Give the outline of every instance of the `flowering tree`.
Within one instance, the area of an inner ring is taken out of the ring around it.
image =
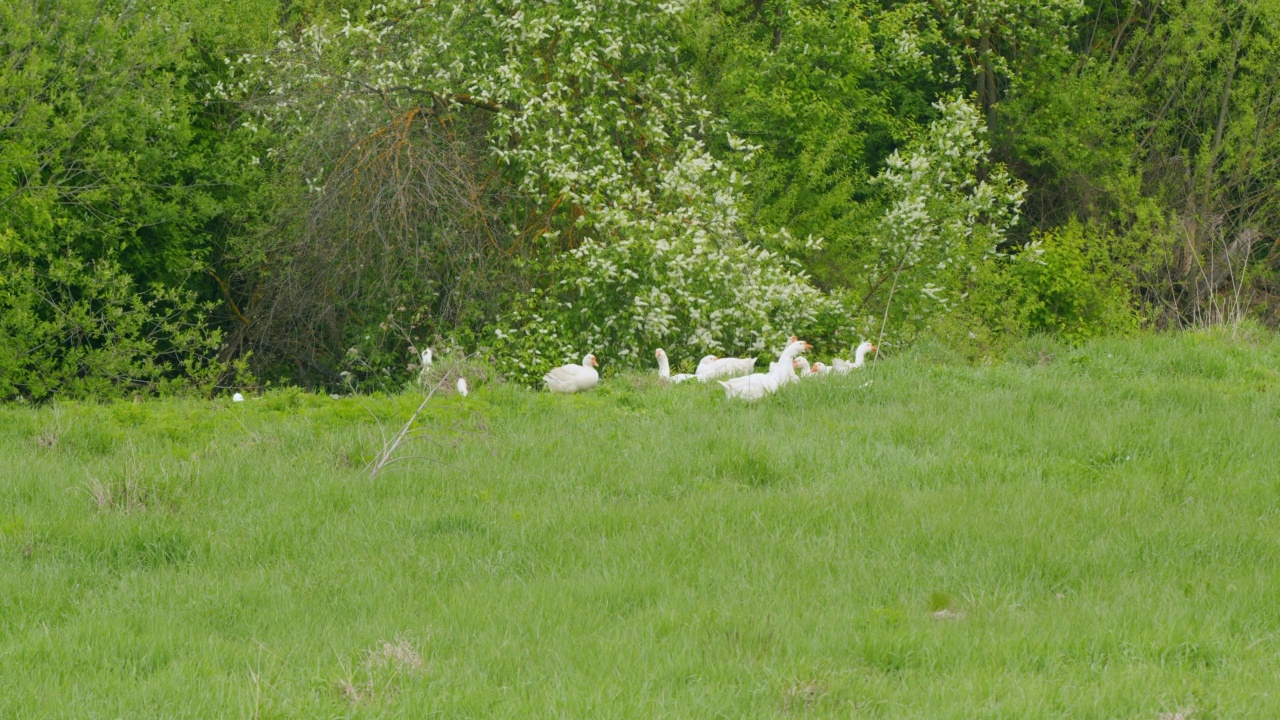
[[[941,118],[931,124],[928,135],[904,155],[895,151],[876,181],[886,186],[892,199],[873,238],[880,252],[878,263],[869,266],[872,294],[887,287],[886,317],[897,296],[899,316],[909,321],[921,321],[928,314],[963,298],[964,274],[978,270],[976,265],[1004,256],[1010,229],[1017,223],[1025,186],[1009,175],[1004,166],[987,164],[989,148],[983,137],[986,131],[976,107],[959,97],[936,103]],[[1032,247],[1026,257],[1036,257],[1036,248]]]
[[[524,377],[535,378],[542,368],[595,348],[603,358],[639,363],[655,343],[686,344],[695,350],[761,350],[777,335],[779,340],[828,304],[801,273],[772,254],[747,244],[739,228],[738,194],[745,179],[711,157],[703,141],[716,127],[679,66],[673,31],[685,8],[681,2],[462,0],[431,2],[394,0],[342,25],[316,25],[281,39],[274,53],[238,58],[235,84],[218,89],[223,95],[249,99],[258,116],[279,134],[303,139],[316,132],[316,117],[336,118],[354,132],[353,149],[309,154],[297,160],[312,195],[334,192],[325,178],[351,174],[344,164],[396,123],[483,123],[491,169],[482,186],[507,182],[529,202],[506,216],[506,244],[558,256],[530,273],[528,280],[537,291],[496,324],[496,344],[506,346],[522,337]],[[748,159],[754,148],[731,137],[729,142]],[[378,154],[395,163],[397,153]]]

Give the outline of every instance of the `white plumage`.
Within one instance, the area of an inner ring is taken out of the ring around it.
[[[594,354],[589,354],[583,357],[582,365],[563,365],[552,370],[542,377],[551,393],[573,393],[588,390],[596,386],[600,377],[595,369],[598,365]]]
[[[793,362],[799,353],[811,347],[808,343],[796,340],[792,342],[782,351],[777,362],[772,363],[768,373],[757,373],[720,382],[728,398],[740,398],[750,402],[777,391],[783,385],[797,380]]]
[[[458,393],[465,398],[468,394],[468,387],[467,383],[465,379],[460,377],[457,381],[456,386]]]
[[[857,348],[855,352],[855,359],[853,363],[837,358],[833,359],[833,368],[835,372],[842,374],[846,374],[855,369],[861,368],[865,362],[865,358],[868,353],[877,351],[876,346],[869,341],[863,341]]]
[[[813,369],[807,360],[802,356],[798,356],[793,362],[793,366],[800,378],[804,378],[815,374]]]
[[[233,394],[232,399],[233,402],[244,402],[244,397],[241,393],[237,392]]]
[[[702,380],[713,364],[719,359],[714,355],[705,355],[700,361],[695,371],[695,375]]]
[[[433,363],[433,350],[429,348],[422,351],[420,358],[420,372],[418,378],[419,385],[424,385],[429,381],[429,377]]]
[[[659,366],[658,370],[659,378],[663,380],[668,380],[675,383],[679,383],[697,377],[692,374],[682,373],[674,375],[670,375],[669,361],[664,350],[660,348],[654,352]]]
[[[739,376],[752,373],[756,362],[755,358],[716,358],[703,365],[701,362],[697,375],[698,379],[704,382],[714,379]]]

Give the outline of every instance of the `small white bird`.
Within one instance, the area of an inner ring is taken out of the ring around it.
[[[463,397],[466,397],[468,394],[468,387],[467,383],[465,379],[460,377],[457,381],[456,385],[458,393]]]
[[[233,402],[244,402],[244,397],[241,393],[237,392],[233,394],[232,399]]]
[[[812,374],[823,376],[832,372],[832,368],[824,363],[820,362],[815,362],[812,367]]]
[[[425,385],[428,381],[433,362],[433,350],[429,348],[422,351],[420,358],[420,373],[418,379],[419,385]]]
[[[670,372],[669,365],[669,361],[664,350],[660,348],[654,352],[659,365],[658,372],[660,380],[667,380],[676,383],[680,383],[690,379],[694,379],[696,375],[684,373],[680,373],[673,376]]]
[[[598,384],[599,376],[595,368],[599,366],[594,354],[587,354],[583,359],[581,365],[568,364],[555,368],[542,377],[551,393],[572,393],[592,389]]]
[[[846,374],[855,369],[861,368],[864,364],[866,355],[869,353],[878,351],[877,347],[871,341],[863,341],[857,348],[855,352],[855,360],[852,364],[839,358],[833,359],[833,368],[837,373]]]
[[[801,378],[809,376],[814,374],[814,371],[807,359],[802,356],[798,356],[793,362],[793,366]]]

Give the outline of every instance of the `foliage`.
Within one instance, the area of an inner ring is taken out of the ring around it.
[[[608,369],[646,365],[655,344],[684,355],[760,353],[794,331],[833,348],[885,331],[893,344],[932,336],[972,343],[975,356],[1027,332],[1048,331],[1073,341],[1150,322],[1168,328],[1240,322],[1252,313],[1280,321],[1280,51],[1280,0],[1022,0],[637,0],[391,0],[386,4],[332,0],[175,0],[147,8],[124,0],[18,0],[0,7],[0,262],[8,275],[0,326],[56,334],[29,345],[9,395],[120,394],[173,381],[205,386],[204,368],[240,366],[286,382],[337,387],[355,372],[361,387],[395,389],[416,376],[413,347],[488,350],[512,377],[534,383],[540,368],[596,350]],[[114,342],[129,358],[155,347],[154,373],[69,360],[69,349],[105,358]],[[97,331],[72,337],[57,308],[89,308]],[[208,327],[204,341],[192,344],[179,328]]]
[[[216,292],[204,274],[216,261],[218,239],[252,212],[249,198],[256,177],[236,158],[240,149],[221,132],[219,109],[202,104],[201,79],[218,71],[208,50],[253,34],[238,23],[260,17],[252,0],[243,0],[231,11],[225,3],[193,0],[151,8],[116,0],[19,0],[0,7],[0,240],[0,268],[6,275],[0,319],[16,361],[5,364],[2,396],[115,396],[171,378],[203,383],[213,333],[198,341],[188,333],[214,321],[208,304]]]
[[[1010,253],[1008,233],[1016,222],[1025,187],[999,165],[987,163],[989,149],[983,136],[986,130],[975,107],[962,98],[938,102],[939,119],[931,123],[928,135],[904,156],[895,151],[876,180],[885,185],[891,200],[873,240],[879,253],[879,261],[868,268],[870,293],[885,292],[884,304],[902,329],[927,324],[929,315],[965,300],[972,287],[969,278],[981,265],[996,262]],[[1031,245],[1021,257],[1034,259],[1039,250]],[[898,304],[888,295],[901,292]]]
[[[874,12],[862,3],[752,2],[700,2],[692,12],[681,39],[693,61],[689,64],[712,109],[730,132],[759,147],[742,189],[744,222],[776,234],[785,229],[795,238],[822,238],[821,249],[772,247],[803,260],[822,287],[845,287],[862,274],[851,272],[867,262],[866,240],[882,210],[881,191],[870,181],[896,146],[909,140],[934,112],[929,103],[946,86],[930,78],[929,69],[917,61],[919,49],[902,49],[909,12]],[[727,163],[735,160],[724,140],[710,138],[713,150]]]
[[[1239,2],[1196,0],[1182,4],[1093,2],[1088,22],[1080,26],[1075,62],[1044,67],[1009,105],[1000,132],[1009,154],[1016,155],[1033,190],[1029,206],[1032,221],[1044,229],[1075,216],[1110,225],[1121,244],[1141,243],[1158,262],[1137,275],[1134,290],[1156,321],[1169,326],[1239,320],[1240,314],[1211,311],[1225,303],[1248,306],[1252,294],[1274,292],[1274,271],[1254,273],[1252,264],[1277,250],[1261,241],[1280,234],[1280,219],[1275,214],[1280,183],[1280,140],[1274,121],[1280,89],[1280,56],[1273,47],[1280,27],[1280,4],[1270,0]]]
[[[19,398],[40,401],[56,395],[69,398],[110,398],[139,394],[168,393],[190,386],[208,392],[224,369],[214,358],[221,343],[221,333],[206,326],[210,307],[198,305],[190,292],[160,285],[141,291],[117,264],[104,260],[88,265],[71,255],[50,261],[47,271],[37,273],[31,266],[10,265],[0,276],[0,400]]]
[[[558,279],[535,285],[534,305],[549,301],[541,315],[510,315],[497,325],[496,338],[546,339],[548,345],[525,348],[531,354],[554,357],[566,346],[606,345],[612,358],[627,365],[642,361],[653,341],[684,341],[696,347],[759,351],[777,323],[793,325],[825,303],[802,274],[777,264],[775,255],[744,244],[737,208],[742,177],[706,152],[704,140],[712,129],[707,112],[680,69],[672,32],[684,9],[675,3],[607,4],[586,0],[518,7],[504,0],[477,3],[392,3],[340,26],[317,24],[281,41],[275,53],[238,59],[243,70],[226,96],[251,98],[254,110],[278,132],[307,138],[316,132],[310,120],[326,105],[343,102],[346,122],[373,136],[398,117],[421,113],[421,123],[467,123],[476,110],[485,112],[487,149],[495,165],[484,182],[508,182],[531,204],[493,205],[479,212],[505,218],[509,231],[494,242],[515,252],[528,247]],[[319,202],[339,190],[326,180],[344,165],[319,166],[309,181]],[[521,328],[553,311],[561,315],[563,333]],[[728,142],[749,157],[754,148],[730,136]]]
[[[1016,278],[1028,300],[1028,331],[1058,334],[1070,341],[1079,342],[1103,334],[1128,332],[1137,328],[1139,318],[1134,306],[1132,291],[1136,248],[1126,246],[1122,239],[1106,235],[1075,220],[1065,225],[1038,235],[1035,242],[1038,252],[1037,262],[1019,264]]]

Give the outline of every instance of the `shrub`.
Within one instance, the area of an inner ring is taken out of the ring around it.
[[[1136,329],[1139,319],[1133,303],[1134,276],[1130,243],[1112,234],[1092,230],[1075,219],[1065,225],[1036,235],[1035,246],[1038,250],[1038,262],[1018,264],[1016,277],[1026,298],[1028,328],[1033,331],[1056,333],[1073,342],[1108,333],[1124,332]]]
[[[224,368],[214,357],[223,337],[204,323],[210,308],[196,303],[191,293],[159,285],[141,291],[116,263],[104,260],[89,264],[70,255],[51,260],[46,268],[10,262],[0,277],[0,401],[17,397],[40,401],[56,395],[73,398],[110,398],[139,393],[164,393],[187,389],[210,390]]]

